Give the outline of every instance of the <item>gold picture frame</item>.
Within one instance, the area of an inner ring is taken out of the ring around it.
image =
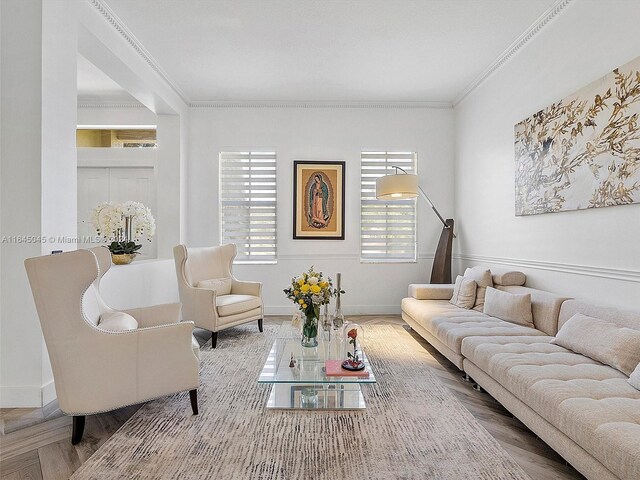
[[[334,240],[344,240],[345,220],[345,161],[294,161],[293,232],[293,239]]]

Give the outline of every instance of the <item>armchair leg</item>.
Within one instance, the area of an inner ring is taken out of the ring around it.
[[[82,439],[83,434],[85,425],[85,416],[73,416],[72,437],[71,441],[73,445],[77,445]]]
[[[263,332],[263,320],[261,317],[258,321],[258,324],[259,332]]]
[[[189,391],[191,405],[193,413],[193,415],[198,415],[198,409],[197,394],[197,390],[195,389]]]
[[[211,343],[212,341],[212,349],[215,349],[217,345],[217,340],[218,332],[212,332]]]

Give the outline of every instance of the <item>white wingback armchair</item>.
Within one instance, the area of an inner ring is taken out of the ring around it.
[[[189,390],[193,412],[197,414],[197,389],[199,385],[199,347],[192,334],[193,322],[179,322],[180,304],[168,304],[117,312],[106,305],[99,294],[100,280],[112,265],[108,248],[99,247],[89,250],[82,250],[27,259],[25,265],[52,367],[60,410],[73,417],[72,443],[77,444],[82,437],[86,415],[98,413],[146,401],[169,394]]]
[[[184,245],[179,245],[174,248],[174,256],[180,296],[183,307],[183,319],[193,321],[196,326],[212,332],[212,348],[216,348],[218,331],[252,321],[257,320],[259,331],[263,332],[263,316],[262,283],[236,280],[232,272],[232,266],[236,253],[236,247],[233,243],[215,247],[188,248]]]

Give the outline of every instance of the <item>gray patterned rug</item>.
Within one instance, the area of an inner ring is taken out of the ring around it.
[[[363,342],[379,383],[362,387],[368,410],[343,412],[265,411],[270,386],[257,384],[257,379],[274,338],[292,335],[290,326],[265,325],[264,335],[257,333],[254,325],[232,329],[214,351],[205,345],[201,358],[200,415],[192,417],[187,393],[179,394],[147,403],[132,417],[74,474],[73,479],[283,479],[435,479],[439,480],[494,479],[530,479],[489,433],[485,430],[428,368],[424,360],[426,353],[402,327],[390,325],[369,325]]]

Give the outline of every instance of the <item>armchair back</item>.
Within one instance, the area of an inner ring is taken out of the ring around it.
[[[234,243],[213,247],[188,248],[184,245],[179,245],[174,248],[174,256],[176,263],[176,267],[178,274],[179,283],[184,283],[191,287],[195,287],[199,281],[223,278],[233,278],[232,267],[233,261],[236,255],[236,247]]]

